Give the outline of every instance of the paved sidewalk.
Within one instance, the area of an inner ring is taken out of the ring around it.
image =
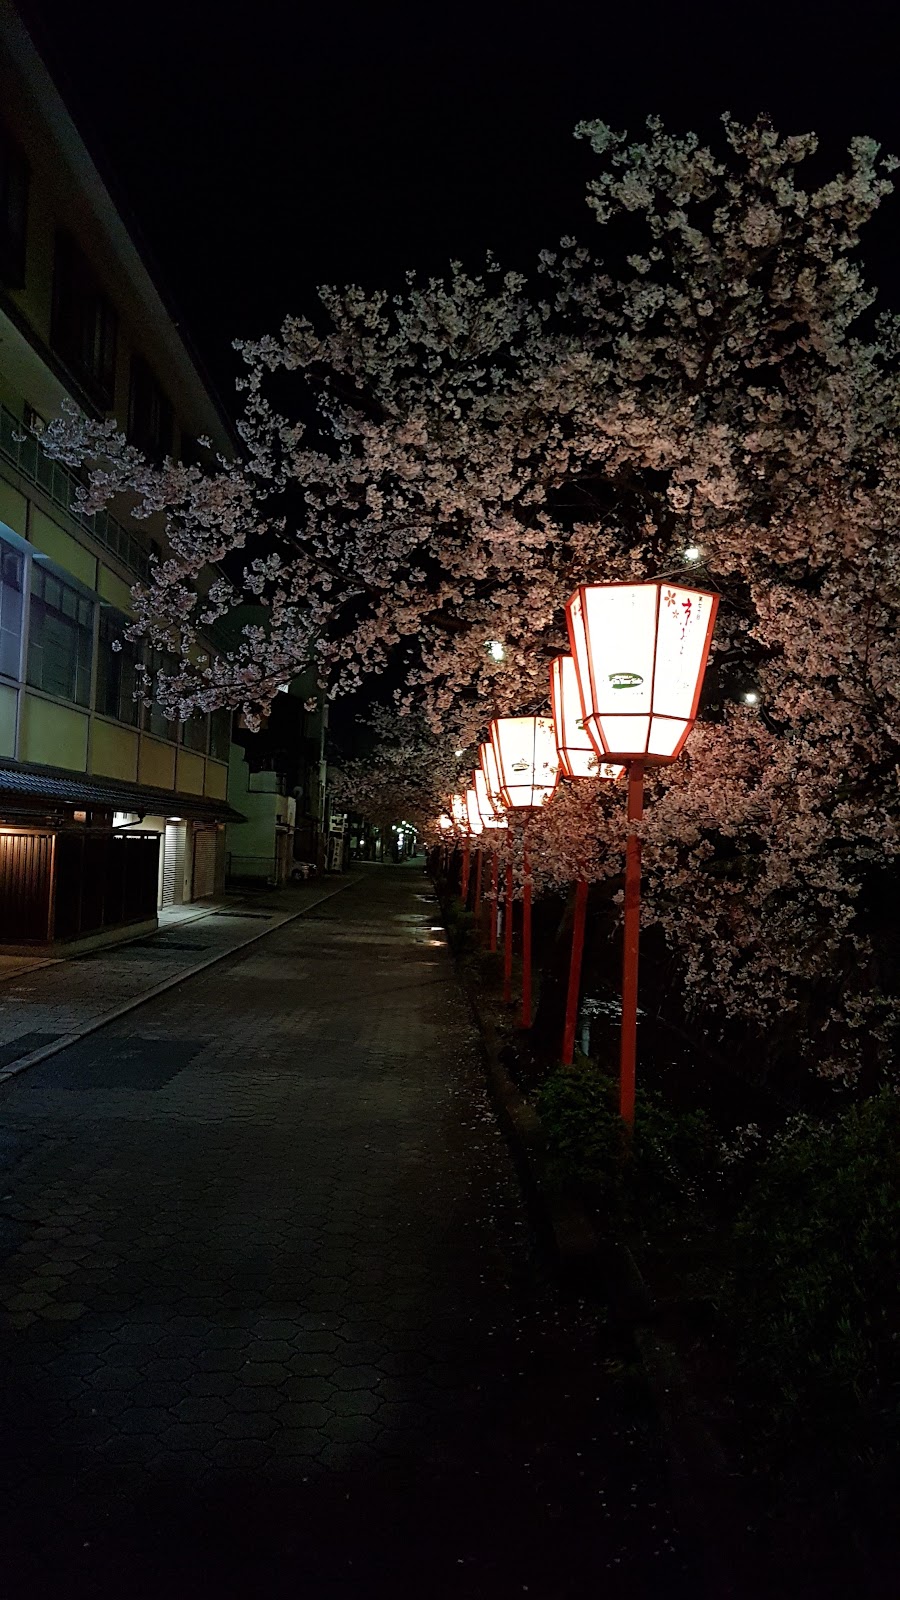
[[[329,901],[0,1088],[0,1121],[9,1149],[0,1210],[3,1404],[0,1509],[4,1525],[2,1598],[349,1600],[425,1595],[436,1600],[696,1599],[670,1524],[653,1420],[640,1387],[585,1307],[561,1305],[536,1253],[510,1158],[482,1090],[483,1066],[426,879],[416,868],[366,868]]]
[[[159,931],[99,951],[67,959],[21,959],[28,964],[0,983],[0,1081],[17,1071],[21,1062],[78,1038],[151,992],[246,944],[347,886],[349,878],[328,877],[307,883],[255,894],[237,894],[162,911]]]

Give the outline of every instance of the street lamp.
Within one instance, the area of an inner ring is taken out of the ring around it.
[[[586,729],[600,759],[628,764],[628,824],[640,822],[643,812],[643,779],[645,764],[669,764],[678,757],[695,721],[718,605],[718,595],[657,580],[645,583],[617,583],[580,586],[566,605],[569,640],[576,665]],[[630,825],[626,842],[620,1096],[621,1115],[630,1128],[634,1119],[638,964],[640,908],[640,840]]]
[[[536,716],[495,718],[490,725],[490,742],[494,753],[501,802],[508,810],[522,812],[523,820],[551,799],[559,782],[560,765],[552,718]],[[531,885],[526,834],[523,826],[523,856],[522,1027],[531,1026]],[[511,900],[506,915],[511,913]]]
[[[601,761],[585,729],[583,708],[574,657],[560,654],[550,664],[550,690],[556,741],[563,775],[573,781],[590,778],[616,782],[625,771],[625,767]],[[588,885],[584,876],[576,879],[572,940],[561,1058],[563,1065],[570,1065],[573,1059],[585,931]]]

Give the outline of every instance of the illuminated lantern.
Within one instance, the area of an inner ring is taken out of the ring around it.
[[[465,798],[462,794],[456,794],[451,797],[451,810],[454,823],[458,831],[462,833],[466,832],[468,827],[468,816]]]
[[[490,726],[490,740],[496,760],[500,793],[503,805],[511,809],[534,809],[547,803],[552,797],[558,784],[560,766],[552,718],[536,717],[510,717],[495,719]]]
[[[467,825],[470,836],[479,836],[484,830],[484,824],[479,810],[476,792],[474,788],[468,788],[465,798],[467,817]]]
[[[489,739],[479,745],[480,764],[484,774],[489,801],[496,815],[501,816],[504,809],[497,760],[493,745]]]
[[[620,1113],[629,1129],[634,1121],[640,912],[641,848],[637,826],[643,815],[643,782],[645,765],[672,763],[680,753],[695,721],[718,604],[717,595],[656,580],[646,583],[616,583],[579,586],[566,605],[567,625],[580,688],[586,729],[600,758],[628,763],[628,787],[623,920],[623,967],[620,1057]]]
[[[477,767],[473,774],[473,783],[480,815],[485,828],[489,830],[503,829],[508,827],[507,818],[493,805],[486,778],[482,767]]]
[[[642,583],[617,583],[580,586],[567,603],[567,625],[583,703],[585,728],[599,756],[610,760],[662,764],[676,760],[694,723],[718,605],[718,595],[661,581]]]
[[[452,818],[446,813],[441,813],[438,819],[438,825],[442,833],[446,834],[453,830],[454,826]]]
[[[616,781],[622,774],[625,768],[601,760],[586,730],[577,670],[574,658],[569,655],[559,655],[551,662],[550,673],[551,702],[556,740],[563,776],[573,779],[598,778]]]

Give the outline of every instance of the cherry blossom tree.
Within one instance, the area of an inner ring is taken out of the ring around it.
[[[562,606],[577,582],[681,574],[723,594],[703,714],[679,763],[652,776],[646,824],[647,908],[681,961],[688,1004],[759,1023],[796,1010],[799,1051],[839,1082],[887,1055],[897,1004],[873,945],[872,885],[896,869],[900,812],[898,445],[900,321],[876,314],[857,256],[861,231],[890,191],[892,164],[871,140],[854,139],[842,171],[823,175],[814,136],[780,137],[763,119],[747,128],[725,117],[721,149],[669,133],[656,119],[636,141],[597,122],[580,126],[599,163],[587,197],[600,233],[598,250],[570,239],[542,255],[531,280],[490,260],[478,277],[454,262],[443,280],[409,279],[402,293],[324,288],[316,318],[289,317],[278,335],[241,343],[244,455],[213,470],[147,463],[113,428],[68,413],[43,436],[61,459],[88,466],[88,506],[127,493],[138,515],[165,512],[169,550],[137,595],[136,630],[179,657],[159,693],[174,714],[227,703],[263,716],[279,683],[313,659],[333,694],[403,665],[397,710],[469,756],[492,714],[543,708],[549,659],[566,645]],[[623,809],[595,785],[558,797],[536,824],[538,882],[616,874],[621,868]],[[266,623],[246,628],[236,649],[198,662],[204,631],[249,597],[265,607]],[[403,813],[433,814],[452,786],[439,763],[417,805],[407,793]],[[829,979],[829,1002],[806,1003]]]

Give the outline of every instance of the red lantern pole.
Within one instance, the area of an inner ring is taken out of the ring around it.
[[[530,877],[530,864],[527,843],[527,839],[523,834],[523,871],[524,875],[523,892],[522,968],[522,1009],[521,1024],[523,1028],[530,1028],[532,1017],[532,983],[531,938],[532,889]]]
[[[562,1053],[562,1065],[570,1065],[573,1060],[583,954],[588,887],[587,881],[581,879],[576,882],[574,918]]]
[[[630,1130],[634,1123],[639,942],[640,922],[641,846],[639,837],[629,826],[626,844],[624,908],[622,1008],[620,1063],[620,1115]],[[642,819],[644,762],[637,760],[629,763],[627,815],[629,825]]]
[[[499,877],[498,856],[495,849],[492,853],[491,884],[491,896],[490,941],[489,946],[490,952],[496,952],[497,948],[498,922],[498,881]]]
[[[468,839],[465,839],[463,850],[461,896],[464,906],[467,904],[470,872],[470,844]]]
[[[476,846],[476,862],[475,885],[474,904],[473,908],[476,925],[480,926],[482,895],[483,861],[483,852],[480,846]]]
[[[504,982],[503,999],[506,1004],[511,1004],[512,957],[513,939],[513,868],[510,862],[506,869],[506,885],[504,923]]]

